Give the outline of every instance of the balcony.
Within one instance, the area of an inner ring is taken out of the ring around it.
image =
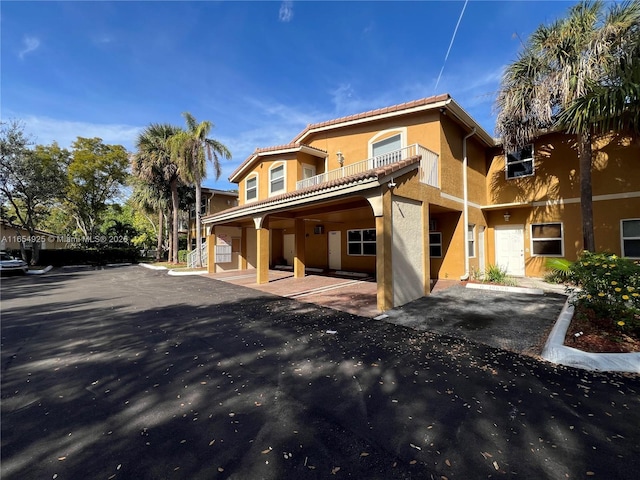
[[[417,155],[421,156],[419,171],[420,182],[434,187],[439,188],[438,160],[439,155],[418,144],[413,144],[406,147],[379,155],[368,159],[347,165],[334,170],[298,181],[296,185],[297,190],[317,185],[358,174],[376,168],[384,167]]]

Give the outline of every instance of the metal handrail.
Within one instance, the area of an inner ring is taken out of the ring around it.
[[[421,155],[421,166],[420,181],[432,186],[439,187],[438,168],[438,155],[426,148],[416,143],[400,149],[389,152],[361,161],[357,162],[305,179],[301,180],[296,183],[296,189],[300,189],[321,184],[367,171],[375,168],[379,168],[396,163],[407,158],[417,155]]]

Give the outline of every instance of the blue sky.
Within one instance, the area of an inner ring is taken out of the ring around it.
[[[495,133],[493,104],[503,68],[515,59],[521,43],[537,26],[563,16],[573,2],[551,1],[468,2],[436,90],[436,83],[465,1],[401,2],[356,1],[168,2],[151,1],[135,2],[35,2],[0,2],[1,54],[1,119],[20,119],[38,144],[58,143],[67,148],[77,136],[102,138],[107,143],[121,144],[133,152],[136,135],[151,122],[183,124],[182,112],[189,111],[199,120],[210,120],[216,125],[211,135],[229,147],[234,159],[223,163],[223,174],[218,182],[210,171],[203,185],[215,188],[235,188],[226,178],[255,148],[287,143],[308,124],[447,92],[491,134]]]

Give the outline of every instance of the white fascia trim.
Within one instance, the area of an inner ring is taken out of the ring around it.
[[[514,202],[510,202],[512,203],[505,203],[499,204],[487,205],[480,207],[483,210],[496,210],[508,208],[531,207],[533,203]]]
[[[271,151],[255,153],[251,156],[250,160],[245,163],[235,175],[229,177],[229,181],[233,182],[246,171],[249,167],[253,165],[258,158],[266,156],[287,154],[288,153],[295,153],[299,151],[313,155],[319,158],[323,158],[327,156],[327,153],[306,145],[301,145],[299,146],[280,149]]]
[[[493,147],[496,145],[495,139],[470,116],[455,100],[451,98],[446,102],[449,109],[457,118],[471,130],[475,127],[476,133],[488,146]]]
[[[517,202],[485,205],[480,207],[483,210],[495,210],[507,208],[530,207],[538,207],[561,206],[567,204],[574,204],[582,202],[580,198],[570,198],[564,199],[559,199],[539,201],[534,201],[529,203],[523,202]],[[613,194],[596,195],[592,197],[593,201],[603,201],[627,199],[640,197],[640,191],[628,192]],[[459,202],[463,200],[441,192],[441,197]]]
[[[362,118],[324,126],[311,129],[295,140],[301,142],[307,137],[312,134],[329,130],[367,123],[388,118],[409,114],[422,111],[430,110],[447,106],[451,99],[441,101],[436,103],[414,107],[409,109],[390,112]]]
[[[286,209],[307,203],[311,200],[323,200],[356,193],[376,187],[380,186],[381,182],[378,178],[373,177],[358,182],[348,187],[340,186],[333,187],[327,190],[323,190],[315,191],[305,195],[286,200],[264,204],[251,208],[247,208],[237,212],[233,212],[229,214],[216,216],[215,218],[203,219],[203,224],[216,224],[235,219],[254,216],[258,214],[270,212],[272,210],[279,210]]]
[[[456,197],[452,195],[444,193],[445,192],[440,192],[441,197],[461,204],[464,204],[464,200],[461,198]],[[476,203],[472,202],[467,202],[469,206],[480,209],[484,208],[482,206]]]
[[[636,198],[640,197],[640,190],[635,192],[626,192],[614,194],[610,194],[596,195],[592,197],[592,201],[598,201],[619,200],[623,199]],[[580,198],[570,198],[566,199],[562,199],[542,201],[532,202],[532,206],[551,206],[569,204],[578,203],[582,202]]]

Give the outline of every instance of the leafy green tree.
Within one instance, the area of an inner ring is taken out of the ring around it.
[[[106,211],[108,204],[117,198],[127,178],[127,168],[129,164],[129,155],[123,146],[104,144],[100,138],[85,138],[79,137],[72,145],[72,157],[67,170],[68,183],[65,195],[66,205],[82,235],[88,238],[94,238],[99,229],[102,214]]]
[[[231,159],[231,153],[225,145],[218,141],[207,137],[214,126],[210,121],[199,122],[188,112],[183,113],[187,126],[187,130],[176,133],[170,140],[172,151],[172,157],[179,167],[180,175],[185,182],[195,185],[196,223],[196,267],[202,267],[201,249],[202,243],[201,236],[201,184],[206,175],[206,160],[212,161],[217,180],[220,176],[222,169],[220,162],[220,157]]]
[[[142,184],[136,184],[138,203],[154,210],[159,214],[159,224],[162,225],[162,218],[167,205],[167,191],[171,200],[172,224],[172,234],[169,261],[174,263],[178,262],[178,248],[179,196],[178,189],[180,182],[177,164],[172,160],[169,139],[179,132],[181,128],[166,124],[150,124],[138,137],[136,143],[136,153],[131,159],[133,175],[141,180]],[[160,232],[158,240],[158,247],[157,258],[159,259],[162,241]]]
[[[540,25],[530,37],[516,60],[505,69],[497,101],[498,115],[496,128],[506,150],[512,150],[530,144],[542,131],[568,127],[577,134],[580,171],[580,188],[583,231],[583,248],[589,251],[595,251],[593,217],[591,168],[592,164],[592,137],[599,122],[601,127],[615,126],[610,120],[626,118],[631,99],[624,94],[615,101],[615,109],[601,108],[607,103],[601,99],[600,106],[592,110],[588,103],[589,95],[602,95],[602,88],[623,84],[619,75],[629,68],[624,62],[637,63],[637,37],[640,26],[640,5],[637,0],[620,4],[610,3],[606,12],[602,1],[583,1],[569,9],[568,16],[549,25]]]
[[[22,126],[19,122],[1,123],[0,130],[0,189],[3,199],[3,203],[8,202],[11,214],[9,220],[27,230],[29,236],[37,237],[36,230],[38,226],[48,214],[50,209],[59,199],[63,193],[65,185],[65,168],[69,158],[69,152],[61,148],[55,143],[49,146],[38,145],[33,149],[28,148],[29,143]],[[40,242],[31,242],[32,255],[31,264],[38,264]],[[24,243],[20,241],[22,258],[27,260]]]

